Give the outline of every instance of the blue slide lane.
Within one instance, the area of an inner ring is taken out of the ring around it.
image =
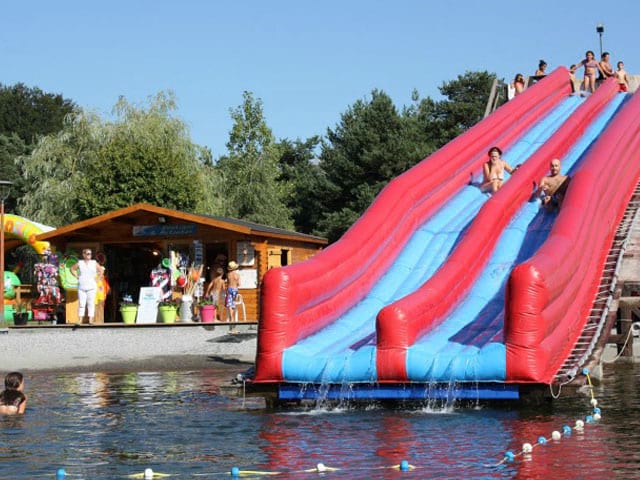
[[[414,291],[430,278],[444,262],[469,224],[489,197],[474,186],[467,186],[462,189],[412,235],[394,263],[361,301],[330,325],[285,350],[283,356],[283,374],[286,381],[295,382],[318,382],[339,383],[344,381],[369,382],[376,380],[375,323],[377,314],[382,308]],[[544,118],[535,125],[505,153],[504,158],[513,166],[525,162],[571,115],[585,99],[571,95]],[[474,178],[479,180],[482,172],[475,172]]]
[[[522,206],[502,234],[489,262],[465,299],[461,301],[444,322],[424,336],[408,349],[407,360],[407,373],[410,381],[429,382],[468,381],[504,381],[506,374],[506,350],[503,340],[505,287],[509,274],[516,265],[531,257],[547,238],[558,213],[549,213],[540,208],[540,200],[536,199]],[[571,174],[579,165],[579,160],[605,127],[628,96],[621,94],[614,97],[562,160],[563,172]]]

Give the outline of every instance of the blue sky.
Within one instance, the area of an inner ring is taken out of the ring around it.
[[[640,73],[640,52],[636,33],[640,19],[640,4],[637,0],[599,1],[461,1],[433,2],[428,0],[364,1],[298,1],[112,0],[105,2],[24,0],[4,3],[0,17],[1,84],[9,85],[19,82],[65,96],[83,107],[107,116],[120,95],[137,104],[162,90],[174,90],[179,106],[176,114],[188,124],[194,142],[212,148],[214,159],[227,151],[225,146],[232,123],[228,110],[241,104],[244,89],[262,99],[267,122],[276,138],[305,139],[335,127],[344,111],[358,99],[369,98],[372,89],[379,88],[391,96],[398,107],[409,104],[413,88],[423,97],[440,98],[438,87],[468,70],[487,70],[509,80],[518,72],[533,74],[541,57],[549,63],[549,70],[579,61],[588,48],[600,55],[596,24],[604,23],[603,47],[611,53],[613,62],[623,59],[629,73]]]

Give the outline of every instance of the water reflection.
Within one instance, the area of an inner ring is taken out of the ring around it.
[[[373,406],[366,408],[319,408],[311,410],[267,411],[260,399],[229,398],[221,395],[219,386],[238,372],[227,367],[191,372],[28,374],[29,409],[24,417],[0,417],[0,471],[13,473],[11,479],[51,478],[57,467],[65,467],[71,478],[104,479],[125,478],[150,466],[157,472],[171,473],[173,478],[222,478],[233,465],[248,470],[283,472],[278,478],[304,478],[300,471],[312,468],[318,463],[347,470],[338,474],[349,479],[446,478],[623,478],[640,478],[640,394],[638,390],[639,366],[617,365],[608,369],[603,385],[595,389],[603,411],[603,420],[570,437],[535,448],[532,455],[510,464],[490,467],[500,461],[506,450],[520,451],[524,442],[535,443],[540,436],[550,437],[552,430],[561,430],[564,424],[572,425],[590,411],[586,392],[566,392],[552,405],[540,408],[454,408],[450,405],[394,410]],[[405,475],[390,468],[406,459],[418,469]]]

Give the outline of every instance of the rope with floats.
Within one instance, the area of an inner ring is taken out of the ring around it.
[[[564,425],[560,431],[556,430],[552,432],[549,438],[542,436],[538,437],[537,441],[533,443],[526,442],[522,444],[522,448],[519,452],[509,451],[505,452],[503,459],[495,464],[485,465],[485,467],[497,467],[506,463],[510,463],[514,461],[519,457],[532,454],[534,448],[545,445],[550,441],[559,441],[564,437],[570,437],[573,431],[583,432],[585,425],[593,424],[601,419],[601,409],[597,406],[599,401],[595,398],[593,386],[588,369],[584,368],[582,372],[586,377],[588,384],[590,395],[590,404],[592,408],[592,413],[585,416],[584,420],[580,419],[576,420],[574,426]]]

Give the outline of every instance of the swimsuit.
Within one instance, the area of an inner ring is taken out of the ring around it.
[[[595,70],[598,66],[598,62],[594,61],[596,60],[592,60],[584,63],[585,71],[585,76],[591,77],[595,77]],[[586,70],[590,69],[594,69],[591,73]]]
[[[496,180],[503,181],[504,179],[505,178],[497,175],[495,175],[490,178],[491,181],[498,181]]]
[[[236,307],[235,302],[236,297],[238,293],[238,288],[228,287],[227,290],[225,300],[225,306],[228,308],[234,308]]]

